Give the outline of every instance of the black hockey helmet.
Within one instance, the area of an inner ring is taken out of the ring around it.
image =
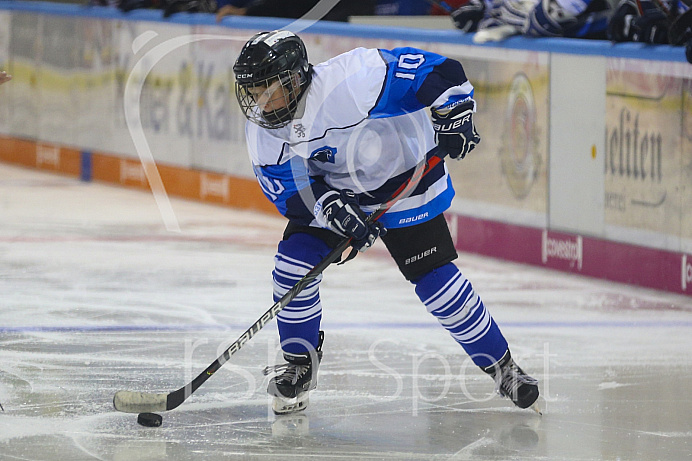
[[[296,111],[299,100],[310,82],[311,66],[308,62],[307,52],[304,44],[298,36],[289,31],[279,30],[268,32],[262,32],[255,35],[244,45],[233,67],[236,80],[236,97],[243,113],[249,120],[265,128],[273,129],[282,127],[290,123]]]

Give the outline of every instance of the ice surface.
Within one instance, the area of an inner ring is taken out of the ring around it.
[[[474,284],[507,337],[520,366],[541,380],[543,416],[516,408],[493,393],[494,383],[469,363],[463,351],[429,315],[380,245],[346,265],[327,268],[323,285],[325,352],[318,389],[312,394],[310,407],[302,415],[277,418],[271,414],[262,367],[278,361],[275,323],[264,329],[178,409],[165,413],[162,428],[138,427],[135,415],[115,412],[111,400],[118,389],[165,393],[186,384],[271,306],[271,261],[285,222],[279,218],[179,200],[172,201],[182,232],[166,232],[151,194],[0,165],[0,404],[0,460],[209,460],[232,459],[588,460],[692,460],[692,335],[692,299],[462,254],[457,263]]]

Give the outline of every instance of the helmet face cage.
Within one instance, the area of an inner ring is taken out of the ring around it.
[[[285,70],[274,76],[266,79],[245,83],[236,82],[236,96],[241,109],[248,120],[264,128],[275,129],[288,125],[291,121],[296,111],[302,88],[305,81],[299,70]]]

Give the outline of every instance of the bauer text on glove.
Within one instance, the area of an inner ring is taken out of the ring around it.
[[[474,100],[469,100],[450,109],[439,108],[431,110],[432,114],[433,128],[435,132],[435,140],[438,146],[449,154],[452,159],[463,159],[470,151],[474,149],[481,139],[477,132],[473,122],[473,114]]]
[[[315,206],[315,216],[320,225],[330,228],[338,233],[353,239],[352,247],[363,252],[373,245],[378,237],[386,234],[386,229],[379,222],[367,222],[365,214],[358,205],[357,199],[353,191],[347,189],[340,191],[329,191],[318,200]]]

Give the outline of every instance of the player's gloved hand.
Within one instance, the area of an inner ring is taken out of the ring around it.
[[[383,225],[378,222],[367,222],[365,213],[360,209],[354,192],[347,189],[340,191],[330,191],[320,197],[315,206],[315,215],[319,224],[327,227],[342,235],[353,238],[352,247],[357,250],[363,252],[372,246],[378,237],[386,234],[386,230]]]
[[[644,15],[634,18],[632,22],[633,36],[633,41],[651,44],[668,44],[668,20],[665,14],[659,10],[645,11]]]
[[[481,139],[473,123],[473,114],[474,100],[469,100],[449,110],[443,109],[431,109],[432,114],[433,128],[435,132],[435,140],[438,146],[449,154],[451,158],[459,160],[464,158],[470,151],[474,149]]]
[[[464,32],[475,32],[478,28],[479,22],[484,18],[485,8],[484,0],[470,0],[468,3],[453,11],[450,15],[456,27]]]
[[[634,31],[632,27],[632,21],[638,17],[638,11],[636,3],[634,0],[621,0],[612,14],[608,22],[607,31],[608,38],[612,41],[616,42],[633,41],[633,35]]]
[[[683,7],[678,3],[678,17],[672,21],[668,30],[668,44],[675,46],[681,46],[685,45],[687,50],[691,39],[692,41],[692,5],[687,10],[683,11]],[[688,62],[692,62],[690,59],[689,54],[686,55]]]
[[[516,26],[521,31],[527,19],[533,8],[535,1],[533,0],[503,0],[503,1],[499,9],[501,21],[505,24]]]

